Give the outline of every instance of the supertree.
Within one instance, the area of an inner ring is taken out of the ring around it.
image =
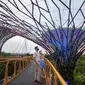
[[[85,0],[78,0],[80,1],[74,0],[0,0],[0,26],[10,29],[12,33],[16,35],[16,34],[31,40],[36,43],[40,45],[44,48],[49,51],[50,55],[51,53],[56,63],[56,65],[58,69],[61,74],[65,79],[66,80],[72,80],[73,78],[73,71],[75,67],[76,63],[78,59],[83,53],[85,49],[85,35],[84,27],[85,25]]]

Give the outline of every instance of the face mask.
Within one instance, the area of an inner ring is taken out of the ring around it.
[[[38,51],[39,49],[40,48],[35,49]]]

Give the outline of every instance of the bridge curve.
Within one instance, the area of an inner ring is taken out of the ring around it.
[[[35,64],[33,62],[35,61],[31,58],[27,57],[22,57],[24,58],[4,58],[0,59],[1,60],[0,63],[4,63],[5,69],[5,77],[3,81],[3,84],[6,85],[36,85],[39,84],[34,82],[34,78],[35,70],[36,70],[35,68]],[[43,78],[44,76],[43,80],[43,84],[41,85],[67,85],[65,81],[59,73],[52,64],[46,57],[45,60],[46,67],[47,68],[43,69],[44,74]],[[13,65],[13,73],[11,70],[12,74],[10,76],[9,74],[9,69],[10,71],[9,66],[9,64]]]
[[[39,84],[34,82],[34,76],[35,70],[35,66],[32,60],[31,59],[30,63],[25,70],[14,79],[6,85],[39,85]],[[45,82],[41,85],[46,85]]]

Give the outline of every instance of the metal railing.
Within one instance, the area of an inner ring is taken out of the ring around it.
[[[13,79],[25,69],[28,64],[30,60],[30,58],[28,57],[25,57],[21,58],[8,58],[4,60],[2,58],[2,62],[1,60],[0,63],[6,63],[4,64],[5,68],[5,75],[4,73],[5,76],[4,81],[4,85],[5,85]],[[61,76],[59,73],[52,64],[47,58],[45,58],[46,68],[44,69],[44,73],[45,77],[44,77],[46,80],[46,85],[67,85],[65,81]],[[10,76],[9,73],[9,68],[10,70],[9,66],[10,64],[14,66],[12,66],[13,69],[13,71]]]
[[[46,85],[67,85],[65,81],[59,73],[52,64],[47,58],[45,58],[46,68],[44,70],[46,81]]]
[[[28,57],[25,57],[21,58],[5,58],[0,60],[0,63],[5,63],[5,71],[4,78],[5,76],[4,80],[4,83],[3,84],[5,85],[13,79],[25,69],[28,64],[30,60],[30,58]],[[12,69],[11,73],[9,73],[10,67],[9,68],[10,64],[12,65]]]

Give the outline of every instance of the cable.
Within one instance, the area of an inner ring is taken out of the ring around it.
[[[18,44],[13,52],[15,52],[18,47],[19,47],[23,40],[21,39],[20,43],[18,43]]]

